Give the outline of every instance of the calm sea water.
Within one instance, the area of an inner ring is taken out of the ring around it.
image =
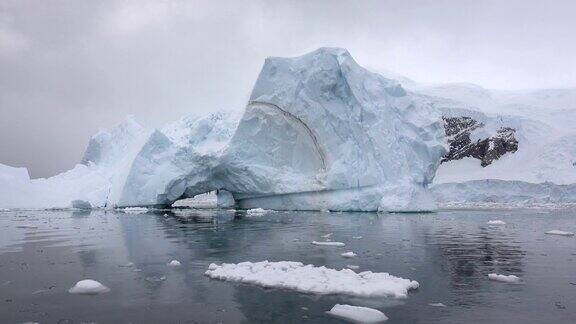
[[[218,323],[340,323],[326,313],[336,302],[378,308],[391,319],[386,323],[576,323],[576,238],[546,235],[545,231],[556,229],[576,232],[576,213],[572,211],[537,211],[531,210],[447,211],[431,214],[406,214],[277,212],[258,217],[246,217],[245,213],[218,211],[161,212],[132,215],[116,212],[95,211],[83,213],[64,211],[34,211],[0,212],[0,323],[38,322],[43,323]],[[202,275],[210,263],[277,260],[298,261],[340,269],[351,263],[360,266],[360,270],[383,272],[419,281],[421,286],[404,300],[385,298],[366,299],[341,296],[319,296],[213,280]],[[110,288],[110,293],[94,296],[71,295],[66,291],[84,277],[98,280]],[[487,274],[493,272],[516,275],[522,278],[522,284],[510,284],[488,281]],[[313,246],[310,242],[332,232],[332,240],[347,243],[345,248]],[[485,223],[494,218],[507,222],[506,226],[490,226]],[[358,253],[357,258],[347,259],[339,255],[347,250]],[[183,265],[174,269],[165,265],[172,259],[178,259]],[[429,303],[443,303],[448,307],[431,307]]]

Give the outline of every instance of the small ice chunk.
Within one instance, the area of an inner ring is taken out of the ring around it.
[[[333,234],[334,233],[329,233],[321,236],[322,238],[326,238],[326,239],[331,237]]]
[[[174,260],[170,261],[167,265],[172,267],[176,267],[181,266],[181,263],[177,260]]]
[[[110,289],[99,282],[94,280],[89,279],[85,279],[78,282],[71,288],[68,291],[73,294],[80,294],[93,295],[97,294],[106,293],[110,291]]]
[[[162,282],[166,280],[167,279],[166,276],[149,276],[151,277],[146,277],[145,280],[149,282],[156,283]]]
[[[493,273],[487,275],[490,280],[496,281],[510,283],[515,283],[520,281],[520,278],[514,275],[504,275]]]
[[[547,234],[552,235],[569,236],[574,236],[574,233],[572,232],[557,230],[551,230],[544,233]]]
[[[353,236],[353,239],[361,239],[364,237],[362,236]]]
[[[504,221],[500,220],[490,220],[486,223],[489,225],[506,225],[506,223]]]
[[[131,214],[140,214],[148,212],[148,208],[142,207],[129,207],[122,209],[123,212]]]
[[[380,323],[389,319],[385,314],[378,310],[366,307],[347,305],[337,304],[327,313],[333,316],[346,320],[358,323]]]
[[[427,305],[430,305],[428,306],[437,307],[448,307],[445,304],[441,303],[431,303]]]
[[[357,256],[357,254],[351,251],[350,252],[346,252],[341,254],[341,256],[348,258],[351,258]]]
[[[320,246],[332,246],[341,247],[345,246],[345,243],[339,242],[325,242],[313,241],[312,244]]]
[[[128,262],[128,263],[120,265],[118,266],[123,267],[133,267],[135,266],[133,262]]]
[[[360,268],[358,265],[347,265],[347,268],[354,270],[356,270]]]
[[[387,297],[406,298],[409,290],[418,288],[420,284],[416,281],[393,276],[388,273],[382,273],[367,271],[357,273],[349,269],[336,270],[322,266],[306,265],[300,262],[286,261],[273,262],[263,261],[259,262],[244,262],[236,264],[223,263],[222,265],[211,264],[205,273],[209,278],[256,285],[267,288],[277,288],[293,290],[303,293],[326,294],[336,294],[361,297]]]
[[[265,214],[270,211],[260,208],[256,208],[254,209],[248,209],[246,212],[247,216],[252,217],[261,216]]]

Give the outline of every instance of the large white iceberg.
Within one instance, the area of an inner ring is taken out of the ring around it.
[[[418,211],[434,209],[434,205],[426,190],[427,185],[432,181],[441,157],[445,152],[444,136],[440,115],[433,107],[416,103],[397,82],[368,71],[358,65],[345,49],[322,48],[304,56],[293,58],[271,58],[267,59],[255,85],[248,105],[231,138],[223,136],[219,142],[217,154],[194,149],[200,144],[187,142],[183,145],[159,132],[152,135],[136,160],[119,197],[113,199],[115,205],[138,205],[169,204],[178,199],[188,198],[214,190],[230,192],[240,208],[320,210],[397,211]]]
[[[178,200],[216,191],[241,208],[300,210],[395,211],[425,211],[435,209],[435,204],[427,189],[434,177],[441,158],[446,151],[441,117],[436,108],[415,99],[395,81],[368,71],[357,64],[345,49],[322,48],[308,54],[294,58],[268,58],[257,80],[244,113],[217,113],[203,118],[189,117],[155,131],[135,130],[98,135],[91,141],[80,168],[87,168],[85,178],[98,182],[92,186],[69,185],[72,191],[58,202],[84,200],[95,206],[115,207],[169,205]],[[46,180],[58,184],[60,175]],[[87,192],[98,192],[94,198]]]

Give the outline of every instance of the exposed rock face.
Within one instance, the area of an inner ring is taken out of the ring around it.
[[[496,134],[487,138],[472,140],[471,133],[480,128],[484,127],[484,124],[470,117],[464,116],[459,117],[443,117],[445,128],[445,133],[447,137],[450,148],[449,152],[443,157],[441,162],[446,162],[454,160],[458,160],[467,157],[472,157],[481,161],[481,166],[486,167],[499,158],[508,152],[515,153],[518,148],[518,141],[515,137],[516,130],[510,127],[502,127],[496,131]]]

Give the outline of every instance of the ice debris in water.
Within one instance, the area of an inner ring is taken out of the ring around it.
[[[265,214],[270,211],[261,208],[256,208],[252,209],[248,209],[246,212],[247,216],[261,216]]]
[[[304,293],[325,294],[338,294],[362,297],[383,297],[387,296],[399,298],[407,298],[408,290],[418,288],[419,282],[394,276],[387,273],[379,273],[368,271],[357,273],[349,269],[336,270],[322,266],[306,265],[300,262],[286,261],[273,262],[262,261],[260,262],[244,262],[236,264],[225,264],[219,265],[212,263],[204,274],[210,278],[256,285],[269,288],[280,288],[293,290]]]
[[[93,295],[97,294],[106,293],[110,291],[110,289],[99,282],[91,279],[86,279],[78,282],[71,288],[68,291],[73,294],[80,294]]]
[[[323,238],[330,238],[333,234],[334,233],[329,233],[324,235],[320,236]]]
[[[172,267],[176,267],[181,266],[181,263],[177,260],[174,260],[170,261],[167,265]]]
[[[510,283],[515,283],[520,281],[520,278],[514,275],[504,275],[493,273],[487,275],[490,280],[496,281]]]
[[[313,241],[312,244],[320,246],[332,246],[341,247],[345,246],[345,243],[339,242],[334,242],[328,241],[330,242],[325,242]]]
[[[506,223],[504,221],[500,220],[490,220],[486,223],[489,225],[506,225]]]
[[[347,268],[354,270],[356,270],[360,268],[358,265],[347,265]]]
[[[427,305],[430,305],[428,306],[437,307],[448,307],[445,304],[441,303],[431,303]]]
[[[341,256],[348,258],[351,258],[357,256],[357,254],[351,251],[350,252],[346,252],[341,254]]]
[[[140,214],[148,212],[148,208],[142,207],[129,207],[121,209],[123,212],[131,214]]]
[[[339,318],[357,323],[379,323],[388,320],[388,318],[385,314],[378,310],[366,307],[355,306],[349,305],[336,304],[331,310],[326,313]]]
[[[353,236],[353,239],[361,239],[364,237],[362,236]]]
[[[572,232],[557,230],[551,230],[544,233],[547,234],[552,235],[569,236],[574,236],[574,233]]]

